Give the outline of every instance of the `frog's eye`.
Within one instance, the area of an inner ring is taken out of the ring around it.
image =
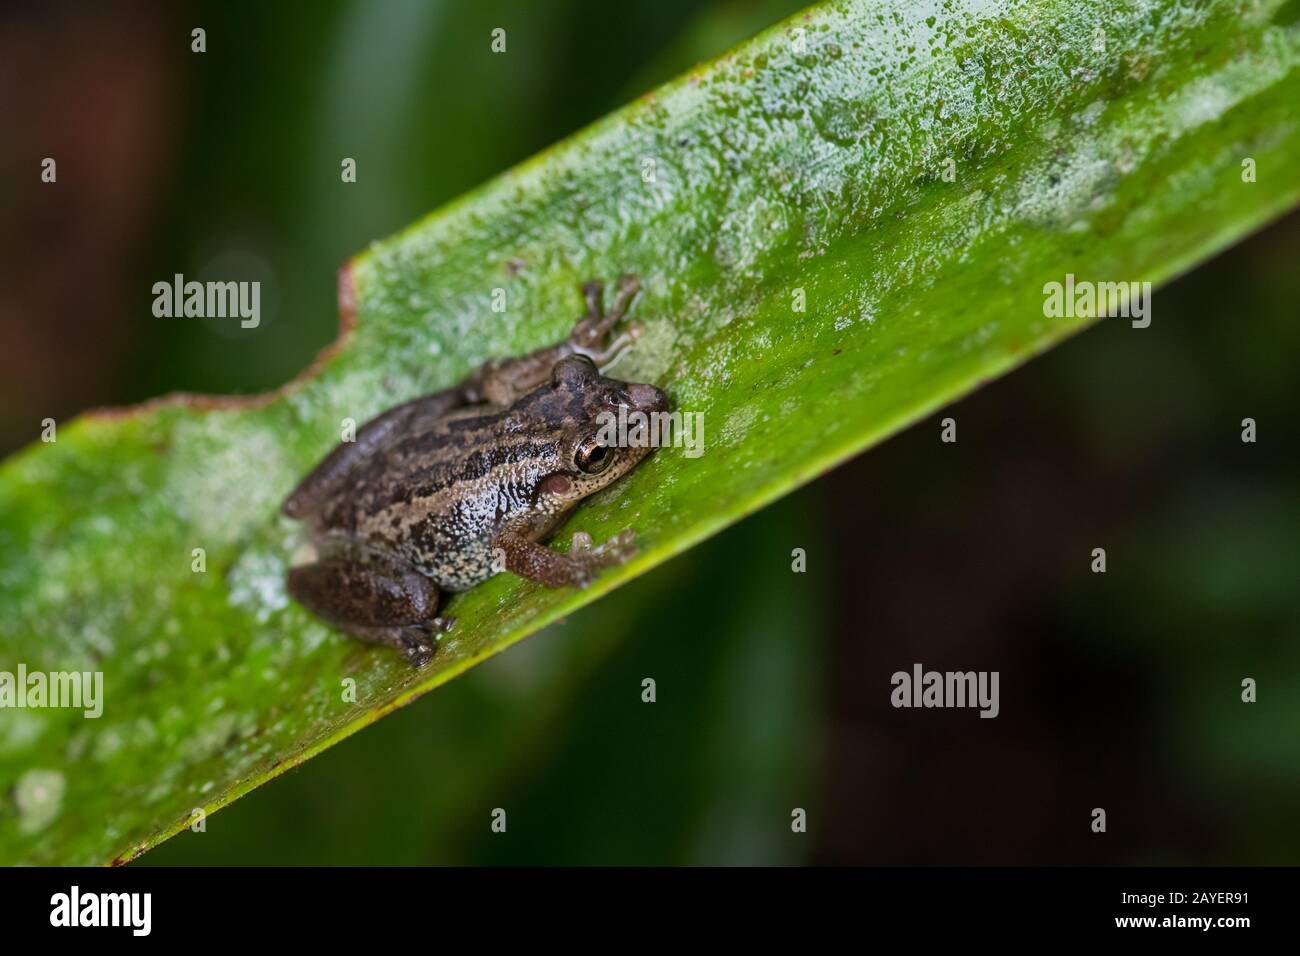
[[[582,472],[589,475],[597,475],[607,469],[614,459],[616,450],[598,442],[594,437],[583,442],[578,448],[575,455],[575,465]]]
[[[598,376],[598,371],[593,361],[584,355],[571,355],[556,363],[552,373],[553,383],[557,386],[572,388],[579,388]]]

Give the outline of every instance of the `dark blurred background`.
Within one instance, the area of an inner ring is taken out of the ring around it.
[[[1291,215],[1158,293],[1148,331],[1107,322],[955,406],[960,442],[941,445],[937,421],[926,422],[327,752],[146,856],[141,863],[1294,863],[1300,860],[1300,462],[1293,416],[1300,405],[1300,217]],[[44,4],[0,16],[0,452],[37,438],[41,419],[178,390],[260,392],[296,374],[336,333],[335,270],[353,252],[803,5],[773,0],[563,0],[353,3]],[[216,323],[156,321],[150,313],[153,281],[210,271],[263,282],[263,324],[235,338]],[[890,676],[913,665],[1001,671],[1001,716],[889,707]],[[39,184],[43,157],[57,157],[59,188]],[[508,808],[508,834],[489,833],[492,808]],[[357,158],[358,183],[340,184],[341,157]],[[1089,572],[1092,548],[1107,548],[1107,574]],[[1240,442],[1241,418],[1257,419],[1259,442]],[[1242,678],[1259,681],[1259,702],[1240,702]],[[1107,833],[1090,832],[1092,807],[1108,810]],[[507,29],[507,54],[490,53],[493,28]],[[792,809],[808,811],[808,833],[791,833]],[[642,678],[656,679],[658,703],[641,703]],[[190,52],[192,28],[206,29],[207,53]],[[790,572],[794,547],[807,549],[807,573]]]

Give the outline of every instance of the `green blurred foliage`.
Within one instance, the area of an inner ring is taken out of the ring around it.
[[[263,280],[265,317],[258,336],[223,337],[219,323],[171,324],[163,335],[151,335],[133,355],[126,400],[142,400],[167,391],[257,392],[278,386],[302,369],[337,333],[335,271],[348,257],[687,68],[796,11],[803,4],[660,0],[613,4],[590,0],[458,3],[453,0],[313,3],[308,17],[292,4],[202,2],[176,21],[205,26],[209,53],[187,58],[185,126],[171,131],[183,145],[177,154],[167,216],[140,271],[140,289],[173,272],[200,275],[211,261],[235,255],[235,270]],[[343,185],[338,174],[343,156],[357,160],[358,181]],[[491,30],[507,30],[507,55],[490,52]]]

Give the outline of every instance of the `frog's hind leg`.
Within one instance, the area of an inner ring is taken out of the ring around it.
[[[288,590],[295,599],[319,617],[363,641],[393,647],[415,666],[429,661],[435,648],[434,634],[449,629],[453,620],[438,617],[439,586],[401,559],[377,553],[355,543],[337,544],[314,562],[289,569]]]

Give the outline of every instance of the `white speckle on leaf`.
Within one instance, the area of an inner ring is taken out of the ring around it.
[[[734,444],[743,440],[758,416],[758,409],[752,406],[742,406],[729,413],[724,421],[721,431],[721,437],[724,444]]]
[[[1178,117],[1184,130],[1189,130],[1217,119],[1238,100],[1230,90],[1210,78],[1193,84],[1185,90],[1178,105]]]
[[[263,551],[250,550],[244,553],[230,570],[230,603],[245,610],[252,612],[259,623],[267,621],[273,613],[288,606],[289,600],[285,588],[286,569],[282,560],[278,555]]]
[[[45,720],[43,716],[30,710],[12,710],[6,712],[0,722],[0,756],[16,754],[27,749],[39,739],[45,728]]]
[[[31,769],[21,776],[15,785],[13,797],[19,813],[18,828],[22,834],[33,834],[45,828],[59,815],[66,786],[64,774],[57,770]]]

